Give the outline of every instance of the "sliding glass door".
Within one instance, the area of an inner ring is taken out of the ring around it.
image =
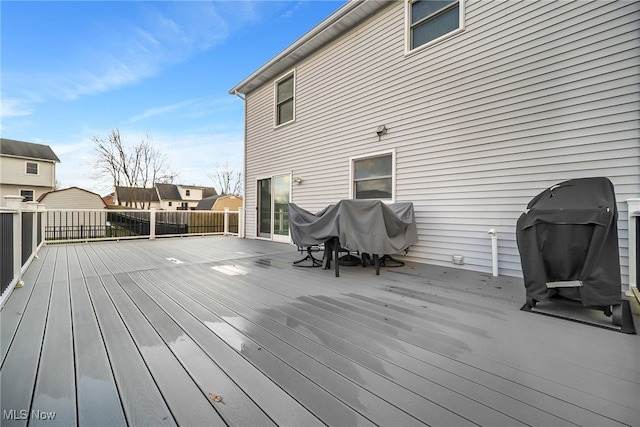
[[[288,204],[290,200],[291,182],[291,174],[277,175],[268,178],[258,180],[257,190],[258,212],[257,224],[258,230],[257,236],[270,239],[277,241],[289,242]]]
[[[271,185],[271,178],[258,180],[258,195],[257,199],[258,203],[257,236],[265,238],[271,238],[272,216],[272,208]]]

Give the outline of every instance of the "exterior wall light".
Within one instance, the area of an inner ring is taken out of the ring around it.
[[[301,177],[295,177],[292,181],[298,185],[302,184],[303,180]]]

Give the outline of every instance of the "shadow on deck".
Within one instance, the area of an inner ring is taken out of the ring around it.
[[[301,255],[290,245],[217,236],[213,237],[45,246],[24,275],[25,286],[15,290],[1,311],[1,368],[0,374],[2,425],[180,425],[184,426],[355,425],[511,426],[522,425],[636,426],[640,424],[640,341],[639,337],[519,311],[524,301],[523,280],[411,263],[399,268],[383,268],[377,277],[371,267],[342,267],[339,279],[331,271],[291,266]]]

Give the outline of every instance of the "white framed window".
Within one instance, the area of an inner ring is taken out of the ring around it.
[[[20,190],[20,196],[24,197],[23,198],[23,202],[27,202],[34,201],[34,190]]]
[[[186,189],[188,190],[185,190],[185,192],[186,196],[190,196],[191,194],[190,195],[190,190]]]
[[[395,201],[395,190],[396,168],[395,150],[390,150],[381,152],[369,154],[365,156],[353,157],[350,160],[350,191],[352,199],[374,199],[386,201]]]
[[[464,0],[407,0],[405,12],[407,29],[406,44],[406,50],[409,52],[425,47],[456,33],[464,29]]]
[[[291,122],[295,120],[295,71],[292,71],[276,80],[274,84],[275,110],[275,127]]]
[[[38,175],[39,171],[39,164],[35,162],[27,162],[29,161],[25,162],[25,173],[27,174]]]

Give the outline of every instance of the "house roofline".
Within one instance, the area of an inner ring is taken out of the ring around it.
[[[60,163],[62,162],[58,159],[56,160],[47,158],[37,157],[24,156],[20,155],[8,154],[1,153],[0,156],[10,158],[14,158],[24,160],[31,160],[50,163]]]
[[[0,156],[22,159],[43,161],[55,163],[60,163],[61,161],[49,145],[29,142],[4,138],[0,138]],[[37,158],[33,156],[37,154]]]
[[[247,94],[292,68],[303,59],[348,31],[384,7],[394,2],[394,0],[350,0],[300,38],[235,86],[228,93],[232,95]]]

